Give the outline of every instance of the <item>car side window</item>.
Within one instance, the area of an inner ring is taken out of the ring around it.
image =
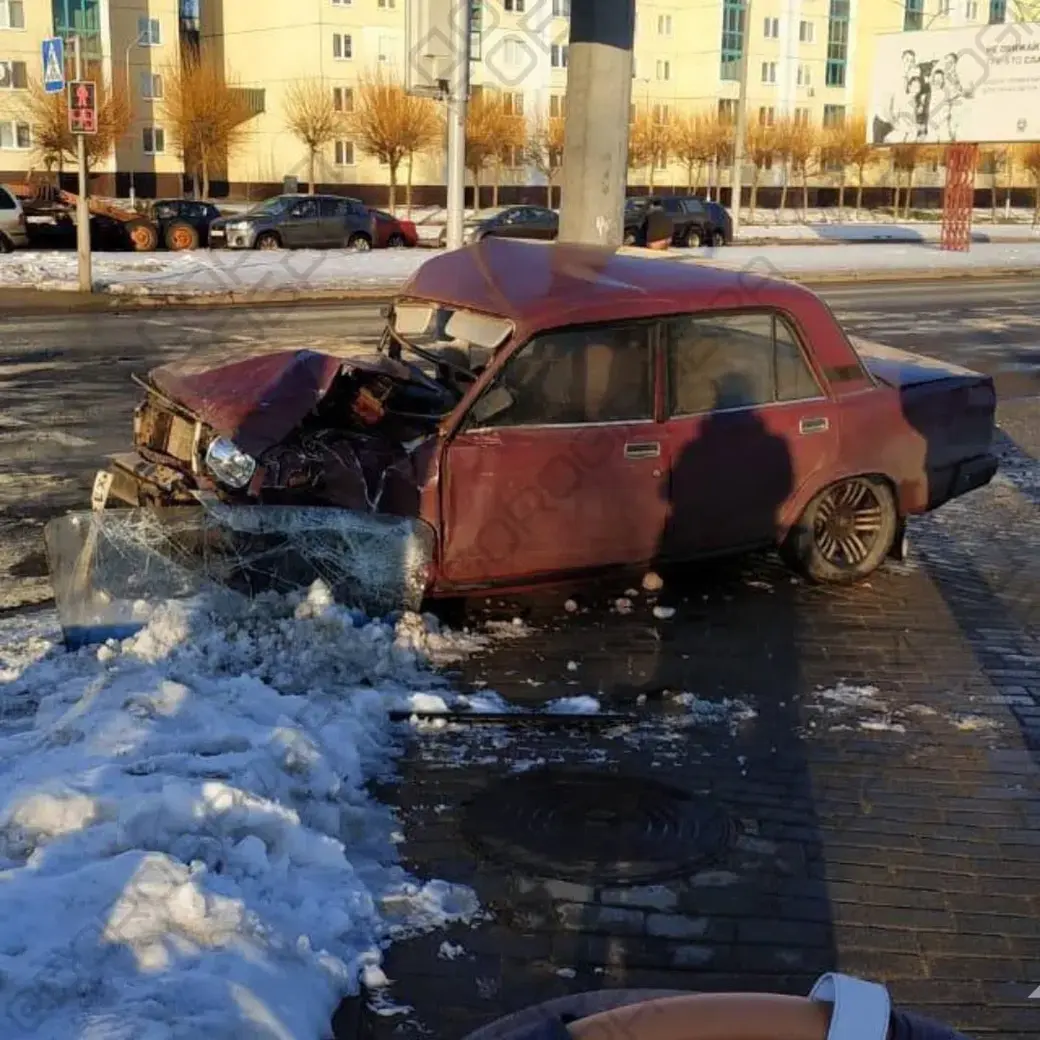
[[[668,323],[666,335],[668,365],[669,411],[670,415],[689,415],[803,399],[820,396],[820,390],[804,358],[794,332],[783,318],[771,312],[762,311],[747,314],[705,315],[678,318]]]
[[[333,217],[337,215],[340,210],[340,204],[339,200],[333,199],[320,199],[320,214],[322,218]]]
[[[702,203],[696,199],[686,199],[683,206],[688,213],[699,216],[703,216],[706,212]]]
[[[310,219],[317,216],[318,210],[316,201],[312,199],[308,199],[300,202],[293,206],[290,212],[290,216],[294,219]]]
[[[4,188],[0,187],[0,209],[5,210],[12,210],[16,208],[16,202],[13,196]]]
[[[539,335],[526,344],[507,364],[489,392],[507,390],[506,403],[493,415],[485,419],[479,401],[471,425],[496,428],[547,425],[570,425],[647,420],[653,417],[653,369],[652,328],[649,324],[620,324],[556,331]]]

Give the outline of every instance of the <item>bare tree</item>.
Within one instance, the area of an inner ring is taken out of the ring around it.
[[[565,121],[563,117],[555,116],[537,116],[531,120],[527,129],[526,155],[528,163],[546,178],[547,190],[547,205],[551,208],[553,204],[553,189],[556,177],[561,169],[564,144]]]
[[[439,124],[431,100],[409,95],[397,79],[378,72],[359,81],[354,110],[346,121],[362,151],[373,156],[388,167],[390,184],[388,205],[391,210],[395,209],[399,170],[402,162],[409,158],[409,169],[417,152],[429,147],[440,138]]]
[[[839,177],[839,220],[844,214],[849,167],[856,167],[859,172],[857,199],[857,214],[861,204],[865,166],[877,160],[877,151],[868,141],[866,121],[862,116],[856,116],[837,125],[825,128],[820,139],[820,162],[836,166]]]
[[[211,173],[226,161],[244,142],[248,132],[246,124],[254,114],[236,81],[226,74],[222,60],[217,56],[203,51],[196,56],[189,52],[182,64],[168,68],[165,75],[165,94],[162,107],[172,138],[195,182],[195,192],[203,197],[209,197]]]
[[[629,166],[646,166],[648,173],[648,190],[653,193],[655,172],[657,168],[666,166],[672,151],[672,130],[661,109],[647,105],[636,110],[630,127],[629,158]]]
[[[808,199],[808,180],[811,173],[818,165],[820,150],[820,137],[817,128],[805,122],[792,124],[787,137],[788,160],[792,171],[800,180],[802,192],[802,220],[807,221]]]
[[[777,120],[773,128],[773,136],[774,158],[780,162],[782,169],[782,180],[780,206],[780,214],[782,218],[787,206],[791,168],[791,152],[793,140],[797,130],[797,125],[790,116],[786,115]]]
[[[906,196],[903,214],[905,218],[909,218],[911,205],[914,174],[925,157],[925,146],[915,142],[894,145],[891,149],[891,159],[895,180],[894,217],[898,219],[900,215],[901,191],[900,176],[906,174]]]
[[[496,208],[499,204],[499,194],[503,169],[507,166],[514,165],[518,159],[522,162],[526,160],[527,144],[527,126],[523,115],[519,115],[506,106],[505,98],[499,96],[488,100],[496,114],[498,129],[497,147],[492,157],[494,173],[492,205]]]
[[[60,175],[66,162],[75,163],[77,159],[76,137],[69,129],[68,105],[66,92],[51,94],[45,92],[40,81],[31,81],[26,95],[20,104],[23,117],[30,126],[34,152],[48,171],[56,166]],[[124,90],[106,85],[101,75],[94,72],[97,89],[98,115],[97,134],[85,136],[85,146],[88,171],[93,171],[97,165],[109,157],[115,144],[129,129],[131,122],[130,106]]]
[[[746,135],[745,150],[754,171],[749,204],[749,218],[753,223],[757,204],[758,190],[762,171],[770,166],[776,154],[776,132],[773,126],[760,122],[748,124]]]
[[[290,131],[307,149],[308,163],[308,187],[311,194],[315,193],[317,160],[323,149],[345,131],[346,117],[342,111],[337,110],[332,90],[323,79],[315,78],[292,82],[287,88],[284,106],[285,125]]]
[[[847,154],[849,164],[855,167],[857,171],[856,213],[857,219],[861,213],[866,170],[881,161],[883,152],[869,142],[866,120],[863,115],[856,115],[847,123],[849,144]]]
[[[1040,142],[1025,145],[1019,157],[1020,164],[1030,175],[1033,181],[1034,193],[1034,203],[1033,226],[1040,224]]]
[[[465,162],[474,180],[474,210],[480,210],[481,175],[490,163],[498,156],[505,112],[501,99],[488,91],[482,90],[471,98],[467,111]]]
[[[694,192],[700,183],[701,173],[706,165],[711,163],[717,153],[712,123],[718,118],[714,111],[702,109],[696,111],[680,113],[671,123],[672,133],[672,148],[675,156],[687,170],[687,188],[690,193]]]
[[[714,186],[714,196],[717,201],[721,196],[721,171],[723,164],[731,162],[734,148],[735,136],[735,123],[731,118],[723,117],[721,113],[717,112],[711,117],[707,127],[712,143],[712,159]],[[709,198],[713,195],[709,183]]]

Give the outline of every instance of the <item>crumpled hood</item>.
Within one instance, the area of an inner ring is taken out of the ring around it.
[[[220,435],[230,438],[246,453],[257,456],[287,438],[321,402],[341,372],[358,369],[384,373],[398,379],[409,380],[410,374],[406,366],[382,355],[346,359],[307,350],[273,353],[198,372],[184,373],[166,365],[150,372],[150,382],[157,390],[191,412]]]

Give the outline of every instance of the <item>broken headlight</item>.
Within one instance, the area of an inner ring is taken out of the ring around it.
[[[206,454],[205,463],[208,470],[218,481],[236,489],[244,488],[252,478],[257,468],[257,460],[243,452],[228,438],[217,438],[210,445]]]

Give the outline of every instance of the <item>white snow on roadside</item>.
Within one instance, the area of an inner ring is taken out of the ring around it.
[[[544,711],[550,714],[562,714],[577,715],[598,714],[601,710],[601,704],[598,698],[587,695],[560,698],[546,703]]]
[[[381,950],[390,940],[478,916],[477,898],[467,887],[409,878],[397,862],[398,825],[390,811],[367,794],[366,781],[391,769],[399,749],[387,713],[409,697],[438,697],[430,663],[441,654],[467,654],[479,641],[428,630],[420,617],[362,623],[320,594],[292,599],[261,598],[235,612],[203,601],[160,604],[137,637],[72,654],[53,647],[55,630],[0,625],[1,703],[29,709],[0,717],[0,1035],[6,1040],[84,1037],[148,1040],[178,1036],[312,1038],[324,1035],[337,1000],[355,989],[359,973],[372,985],[382,984]]]
[[[689,722],[694,725],[709,725],[728,724],[733,732],[743,722],[755,719],[758,715],[757,711],[741,700],[728,698],[717,701],[708,700],[689,692],[682,692],[672,696],[670,701],[687,708]]]

